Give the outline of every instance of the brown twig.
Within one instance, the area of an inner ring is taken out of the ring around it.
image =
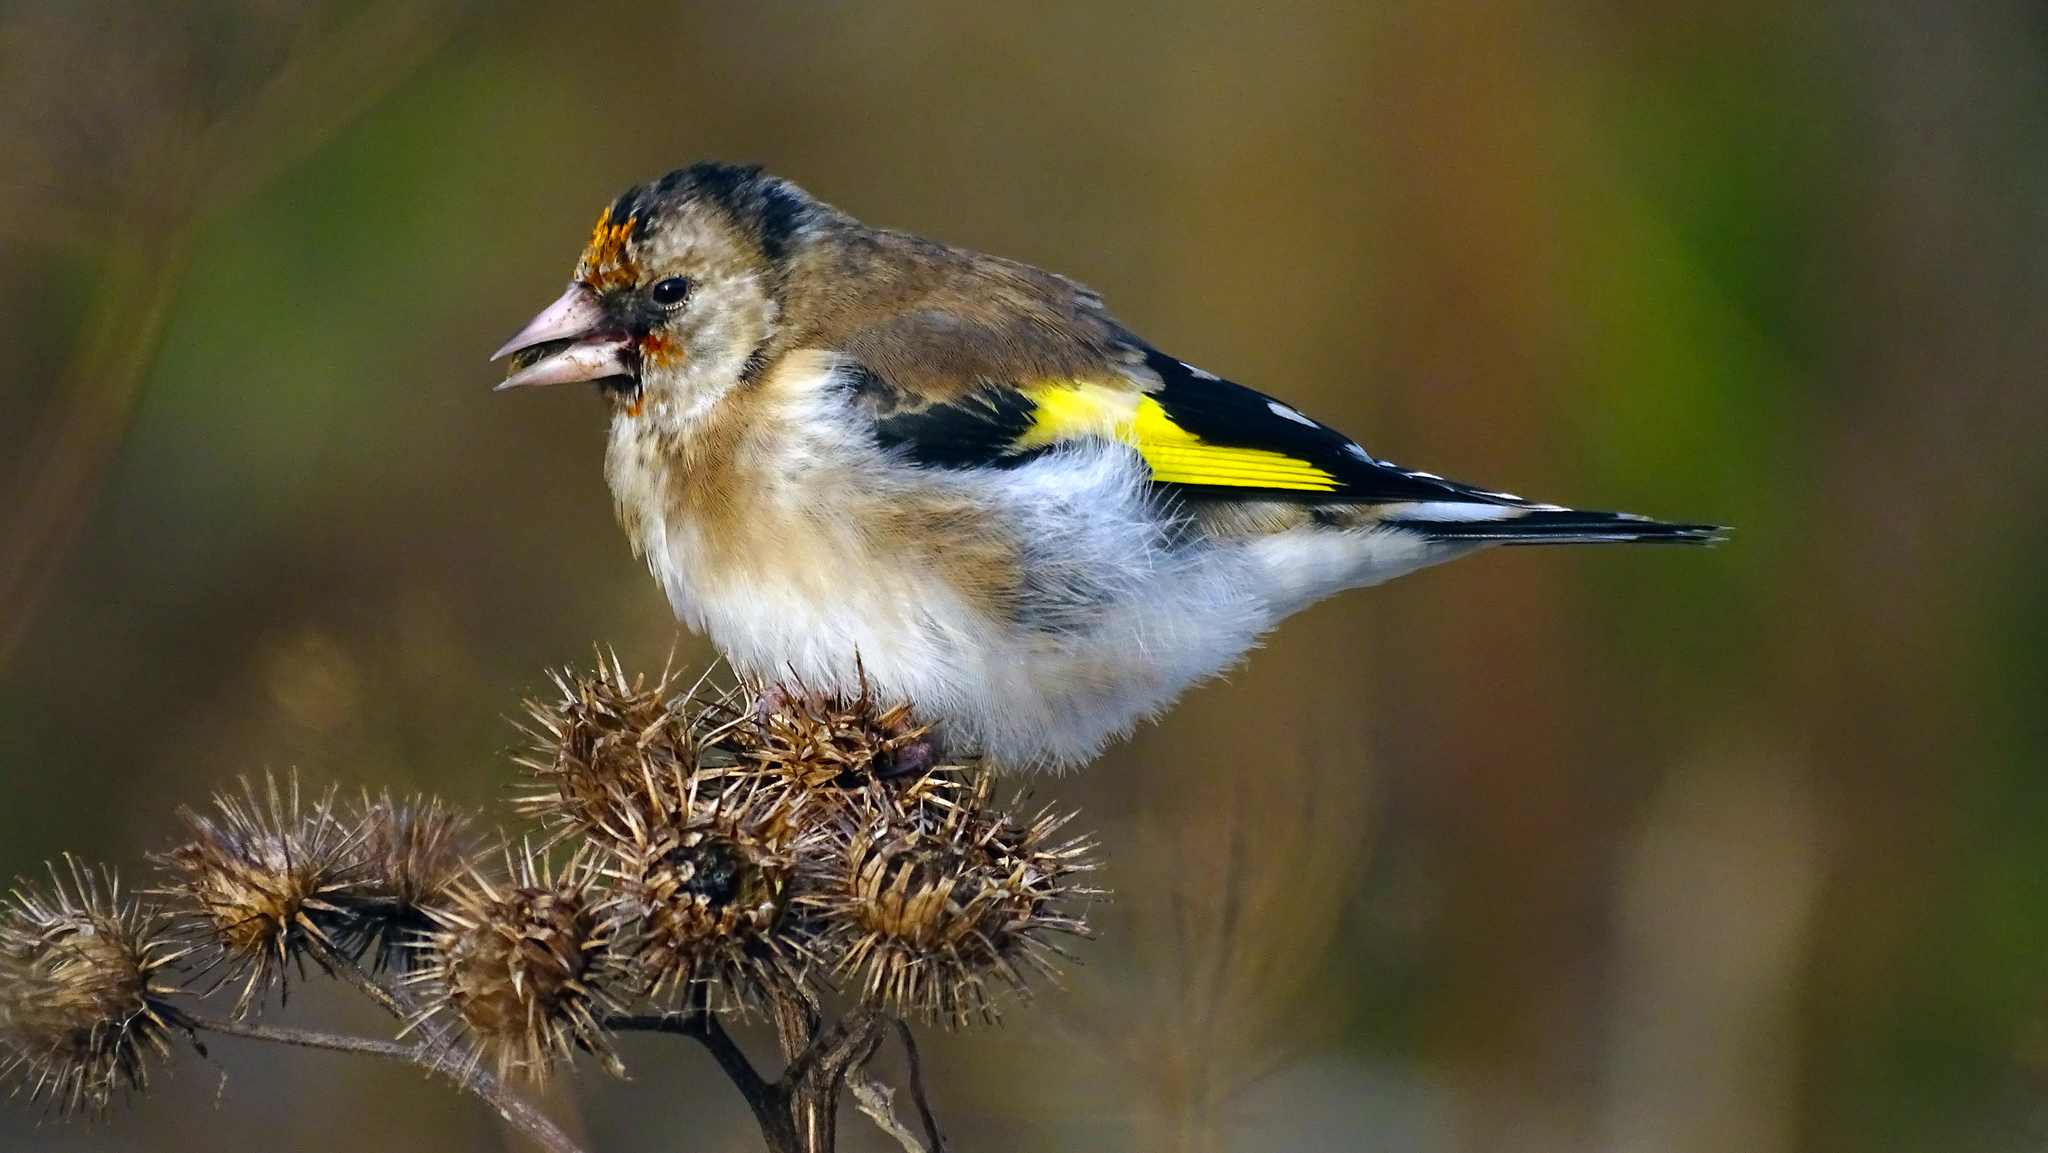
[[[815,1000],[800,987],[777,984],[769,988],[769,1013],[785,1062],[794,1062],[816,1038],[822,1025],[820,1010]]]
[[[909,1083],[913,1099],[926,1134],[929,1153],[947,1153],[947,1145],[937,1123],[926,1089],[919,1051],[912,1031],[907,1023],[899,1018],[893,1018],[893,1023],[906,1053]]]
[[[348,983],[401,1021],[408,1021],[416,1014],[402,994],[377,982],[357,964],[341,954],[324,941],[308,936],[305,942],[306,951],[324,969]]]
[[[897,1117],[894,1106],[894,1090],[864,1069],[853,1069],[847,1075],[847,1085],[853,1096],[857,1107],[866,1115],[887,1135],[895,1140],[908,1153],[929,1153],[926,1144]]]
[[[857,1009],[826,1029],[813,1028],[809,1039],[775,1082],[765,1081],[724,1029],[717,1015],[703,1008],[668,1014],[612,1016],[602,1021],[606,1028],[619,1031],[658,1032],[694,1038],[705,1045],[753,1110],[768,1145],[775,1153],[832,1153],[838,1092],[846,1085],[850,1071],[867,1062],[880,1042],[886,1018],[874,1009]]]
[[[441,1076],[490,1105],[504,1119],[551,1153],[581,1153],[585,1152],[531,1103],[505,1087],[501,1080],[472,1061],[465,1061],[433,1041],[408,1043],[202,1017],[168,1006],[159,1009],[167,1024],[192,1034],[201,1031],[308,1048],[369,1054],[399,1060]]]
[[[785,1095],[796,1144],[792,1147],[802,1153],[831,1153],[835,1139],[837,1098],[850,1070],[870,1059],[880,1040],[883,1018],[879,1011],[864,1007],[849,1014],[816,1036],[791,1064],[778,1084]]]
[[[172,1008],[159,1008],[159,1014],[173,1027],[190,1033],[201,1031],[301,1047],[341,1052],[366,1053],[420,1064],[433,1058],[430,1050],[424,1045],[311,1030],[278,1027],[226,1018],[218,1019],[203,1017]]]
[[[848,1073],[847,1082],[861,1110],[909,1153],[945,1153],[947,1146],[938,1126],[926,1092],[920,1056],[913,1034],[907,1023],[899,1018],[891,1018],[905,1049],[911,1094],[925,1133],[922,1139],[897,1117],[894,1105],[894,1090],[866,1072],[858,1062]]]
[[[862,1008],[852,1012],[815,1037],[784,1072],[784,1083],[824,1080],[837,1081],[857,1058],[871,1053],[884,1019],[878,1010]]]
[[[406,989],[383,986],[357,963],[324,942],[308,937],[307,951],[324,969],[350,984],[405,1024],[406,1032],[416,1032],[424,1039],[416,1044],[420,1051],[437,1055],[435,1068],[489,1103],[508,1123],[529,1133],[553,1151],[559,1147],[550,1141],[559,1140],[561,1150],[577,1150],[576,1144],[536,1107],[505,1086],[501,1078],[481,1067],[475,1060],[462,1053],[458,1045],[439,1024],[425,1015]],[[554,1137],[535,1131],[530,1119],[537,1119]]]
[[[606,1028],[621,1031],[657,1032],[694,1038],[703,1044],[734,1084],[759,1114],[761,1108],[755,1103],[768,1101],[774,1086],[761,1076],[747,1056],[732,1039],[717,1016],[702,1009],[674,1013],[609,1017],[603,1023]]]

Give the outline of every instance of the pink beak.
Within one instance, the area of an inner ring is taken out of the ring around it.
[[[632,339],[624,331],[603,328],[606,318],[597,296],[579,283],[572,283],[562,296],[546,308],[492,356],[493,361],[537,345],[566,340],[575,342],[534,362],[508,376],[496,389],[569,383],[631,374],[623,356]]]

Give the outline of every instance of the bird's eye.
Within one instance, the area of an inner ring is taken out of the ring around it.
[[[681,304],[687,299],[692,287],[691,280],[683,277],[670,277],[657,282],[650,291],[651,298],[655,304],[664,307],[673,307]]]

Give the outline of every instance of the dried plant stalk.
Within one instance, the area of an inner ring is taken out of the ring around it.
[[[66,1111],[103,1109],[118,1091],[142,1089],[175,1034],[212,1033],[377,1055],[422,1066],[476,1095],[554,1153],[574,1153],[575,1144],[507,1086],[511,1077],[541,1082],[584,1054],[622,1074],[613,1038],[626,1031],[688,1036],[707,1046],[749,1104],[775,1153],[830,1150],[841,1091],[852,1086],[862,1109],[907,1148],[921,1140],[893,1114],[894,1094],[864,1069],[894,1024],[911,1056],[912,1090],[929,1149],[942,1149],[905,1016],[953,1027],[996,1020],[999,999],[1054,975],[1060,936],[1084,934],[1090,843],[1060,835],[1070,816],[1047,810],[1022,818],[993,802],[993,779],[972,765],[939,765],[909,706],[822,699],[799,688],[722,694],[626,676],[614,657],[591,673],[556,673],[557,698],[529,703],[531,745],[518,759],[533,783],[514,808],[540,822],[538,840],[500,836],[497,864],[480,854],[468,815],[431,798],[378,796],[340,807],[333,788],[308,801],[294,775],[216,795],[211,813],[180,811],[189,839],[159,857],[169,912],[122,898],[113,877],[77,868],[48,891],[24,888],[0,916],[0,1035],[8,1075]],[[316,1033],[241,1020],[295,969],[339,977],[394,1014],[392,1040]],[[778,1078],[765,1078],[725,1032],[725,1018],[753,1014],[774,1024],[788,1063]],[[233,987],[235,1020],[211,1019],[167,1000]]]

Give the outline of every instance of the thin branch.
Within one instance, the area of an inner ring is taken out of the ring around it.
[[[204,1031],[311,1048],[372,1054],[406,1062],[443,1077],[489,1104],[503,1119],[526,1134],[551,1153],[584,1153],[580,1146],[528,1101],[505,1087],[500,1079],[471,1061],[458,1060],[442,1046],[429,1042],[406,1043],[200,1017],[166,1005],[160,1010],[170,1025],[188,1032]]]
[[[419,1034],[421,1051],[435,1055],[429,1067],[446,1072],[459,1085],[489,1103],[509,1124],[528,1132],[549,1149],[557,1148],[551,1142],[559,1140],[567,1151],[579,1148],[556,1125],[527,1100],[505,1085],[499,1076],[480,1067],[438,1021],[421,1009],[415,997],[402,986],[387,986],[377,981],[357,963],[325,942],[308,938],[308,950],[320,965],[366,995],[402,1023],[401,1036],[409,1032]]]
[[[785,1070],[783,1082],[791,1086],[813,1078],[828,1084],[838,1080],[856,1059],[871,1053],[883,1020],[881,1012],[870,1008],[862,1008],[850,1013],[814,1039]]]
[[[914,1103],[926,1133],[927,1147],[930,1153],[947,1153],[947,1145],[938,1125],[930,1103],[924,1079],[920,1055],[913,1033],[908,1024],[900,1018],[892,1018],[906,1054],[909,1083]]]
[[[603,1027],[616,1031],[658,1032],[694,1038],[702,1043],[749,1102],[764,1098],[774,1088],[757,1071],[750,1060],[729,1035],[716,1015],[705,1010],[694,1010],[674,1013],[607,1017],[602,1022]]]
[[[616,1031],[656,1032],[696,1039],[706,1047],[750,1107],[771,1150],[798,1149],[796,1131],[793,1124],[788,1078],[771,1084],[763,1078],[726,1030],[717,1015],[701,1007],[690,1010],[659,1014],[609,1016],[602,1021],[603,1027]]]
[[[401,999],[401,995],[375,980],[357,964],[324,942],[310,935],[305,938],[306,950],[324,969],[348,983],[401,1021],[409,1020],[413,1015],[407,1002]]]
[[[846,1073],[846,1081],[860,1109],[909,1153],[946,1153],[947,1146],[938,1126],[927,1095],[920,1056],[912,1031],[901,1018],[888,1018],[895,1027],[905,1049],[911,1094],[924,1130],[922,1139],[901,1122],[895,1111],[894,1090],[866,1070],[867,1057],[860,1060]],[[877,1048],[882,1039],[878,1032],[875,1041]]]
[[[912,1058],[920,1115],[934,1143],[927,1147],[890,1111],[890,1090],[872,1080],[849,1072],[868,1061],[883,1040],[886,1017],[874,1009],[856,1010],[825,1030],[814,1029],[807,1043],[775,1083],[766,1082],[727,1033],[717,1015],[703,1008],[673,1013],[611,1016],[601,1023],[614,1031],[656,1032],[695,1038],[705,1045],[752,1108],[772,1149],[814,1147],[821,1134],[813,1131],[822,1122],[829,1125],[830,1102],[841,1084],[850,1084],[859,1107],[913,1153],[938,1153],[943,1150],[928,1106],[924,1103],[914,1047]],[[784,1006],[793,1024],[802,1011],[793,1006]]]
[[[404,1060],[444,1076],[492,1106],[509,1123],[527,1133],[552,1153],[582,1153],[581,1148],[530,1102],[504,1085],[500,1078],[463,1054],[457,1044],[434,1022],[423,1017],[413,999],[404,990],[390,988],[376,981],[361,966],[325,942],[309,935],[304,940],[306,950],[323,969],[357,989],[422,1037],[417,1043],[386,1042],[239,1023],[228,1029],[210,1021],[193,1026],[230,1034],[285,1043],[372,1053]],[[320,1044],[316,1041],[332,1041],[344,1044]]]
[[[630,1032],[652,1032],[696,1038],[702,1037],[701,1014],[695,1010],[655,1014],[615,1015],[600,1018],[599,1025],[606,1030]]]
[[[818,1036],[822,1021],[818,1005],[803,988],[777,983],[768,988],[769,1012],[785,1062],[794,1063]]]
[[[176,1010],[159,1008],[159,1012],[172,1027],[188,1031],[203,1031],[300,1047],[342,1052],[364,1053],[431,1066],[434,1056],[426,1046],[386,1040],[300,1029],[278,1027],[231,1019],[206,1018]]]
[[[461,1047],[431,1016],[423,1012],[414,997],[402,986],[387,986],[379,982],[354,961],[319,939],[308,936],[305,941],[306,950],[327,972],[341,979],[368,997],[402,1023],[401,1036],[414,1032],[425,1038],[425,1043],[446,1053],[450,1061],[460,1060]]]
[[[894,1108],[894,1090],[864,1070],[855,1070],[848,1073],[847,1084],[860,1111],[869,1117],[884,1133],[897,1141],[907,1153],[930,1153],[916,1134],[897,1117]]]

